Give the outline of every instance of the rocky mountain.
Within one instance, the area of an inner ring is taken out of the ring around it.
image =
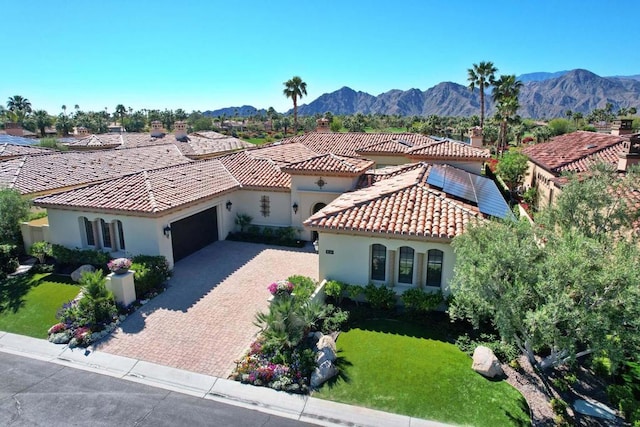
[[[517,77],[517,79],[524,83],[535,81],[542,81],[554,78],[560,77],[570,71],[564,70],[566,71],[550,72],[538,72],[523,74]]]
[[[266,109],[259,109],[259,110],[252,106],[246,105],[240,107],[229,107],[213,110],[208,110],[203,112],[203,116],[213,117],[226,116],[227,118],[231,118],[236,116],[241,117],[246,117],[254,115],[259,113],[266,114]]]
[[[587,114],[595,108],[604,108],[608,102],[614,105],[614,111],[620,107],[640,107],[640,82],[630,77],[601,77],[587,70],[578,69],[566,72],[559,72],[560,76],[543,79],[543,73],[538,73],[538,80],[531,80],[523,84],[519,100],[521,106],[519,113],[522,117],[543,118],[564,117],[566,110]],[[344,87],[335,92],[324,94],[310,103],[299,106],[299,115],[309,115],[322,114],[328,111],[338,115],[359,113],[368,114],[397,114],[405,116],[418,115],[468,116],[479,113],[479,95],[477,90],[472,93],[466,86],[450,82],[444,82],[424,91],[418,89],[400,90],[391,90],[376,96]],[[494,105],[488,95],[486,115],[494,114]]]

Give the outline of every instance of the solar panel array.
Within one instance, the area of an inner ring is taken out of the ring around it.
[[[446,193],[473,203],[477,205],[480,211],[485,214],[500,218],[511,218],[513,214],[505,200],[493,181],[487,178],[470,173],[463,170],[444,165],[432,165],[427,180],[427,184],[440,188]]]
[[[33,145],[38,143],[38,140],[32,139],[16,136],[5,134],[0,134],[0,143],[4,144],[5,143],[23,145]]]

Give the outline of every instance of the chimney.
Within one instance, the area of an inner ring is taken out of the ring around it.
[[[22,126],[18,123],[11,122],[7,122],[6,124],[5,122],[5,130],[7,135],[22,137],[23,135],[23,130]]]
[[[86,137],[89,136],[89,131],[86,127],[82,126],[76,128],[76,138],[81,139]]]
[[[153,120],[151,124],[151,136],[155,138],[160,138],[164,137],[165,133],[161,122],[157,120]]]
[[[323,117],[324,118],[317,119],[316,122],[317,126],[316,128],[316,132],[323,133],[331,132],[329,120],[327,118]]]
[[[186,123],[183,121],[176,121],[174,124],[174,129],[175,139],[183,142],[187,140],[187,131],[186,127],[187,127]]]
[[[622,149],[618,156],[619,158],[617,170],[622,172],[627,171],[629,167],[640,163],[640,134],[632,135],[628,141],[623,141],[622,145]]]
[[[470,145],[473,147],[478,148],[482,148],[483,146],[483,141],[482,128],[478,126],[469,129],[470,141]]]
[[[614,120],[612,124],[611,131],[611,135],[618,136],[629,135],[633,133],[632,126],[632,119],[620,119],[618,120]]]

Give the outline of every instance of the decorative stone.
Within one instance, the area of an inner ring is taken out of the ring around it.
[[[65,332],[61,332],[59,333],[53,334],[49,336],[49,341],[55,344],[65,344],[69,343],[70,339],[71,339],[69,335]]]
[[[93,272],[96,270],[95,269],[92,265],[86,264],[79,267],[71,273],[71,279],[75,282],[79,282],[79,281],[83,272]]]
[[[316,353],[317,360],[317,364],[320,365],[325,361],[327,361],[334,362],[337,358],[337,356],[335,352],[329,347],[324,347]]]
[[[324,336],[320,337],[316,345],[317,350],[319,351],[327,347],[329,348],[335,353],[337,350],[335,341],[331,336],[327,335],[322,335]]]
[[[474,351],[472,369],[484,376],[489,378],[493,378],[497,376],[501,376],[504,374],[499,361],[491,349],[485,346],[478,346]]]
[[[332,362],[326,360],[320,365],[316,368],[312,374],[310,383],[312,388],[317,388],[325,382],[338,374],[338,370]]]

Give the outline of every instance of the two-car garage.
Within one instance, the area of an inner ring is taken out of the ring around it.
[[[217,210],[217,206],[171,223],[171,232],[173,257],[174,263],[214,242],[219,239]]]

